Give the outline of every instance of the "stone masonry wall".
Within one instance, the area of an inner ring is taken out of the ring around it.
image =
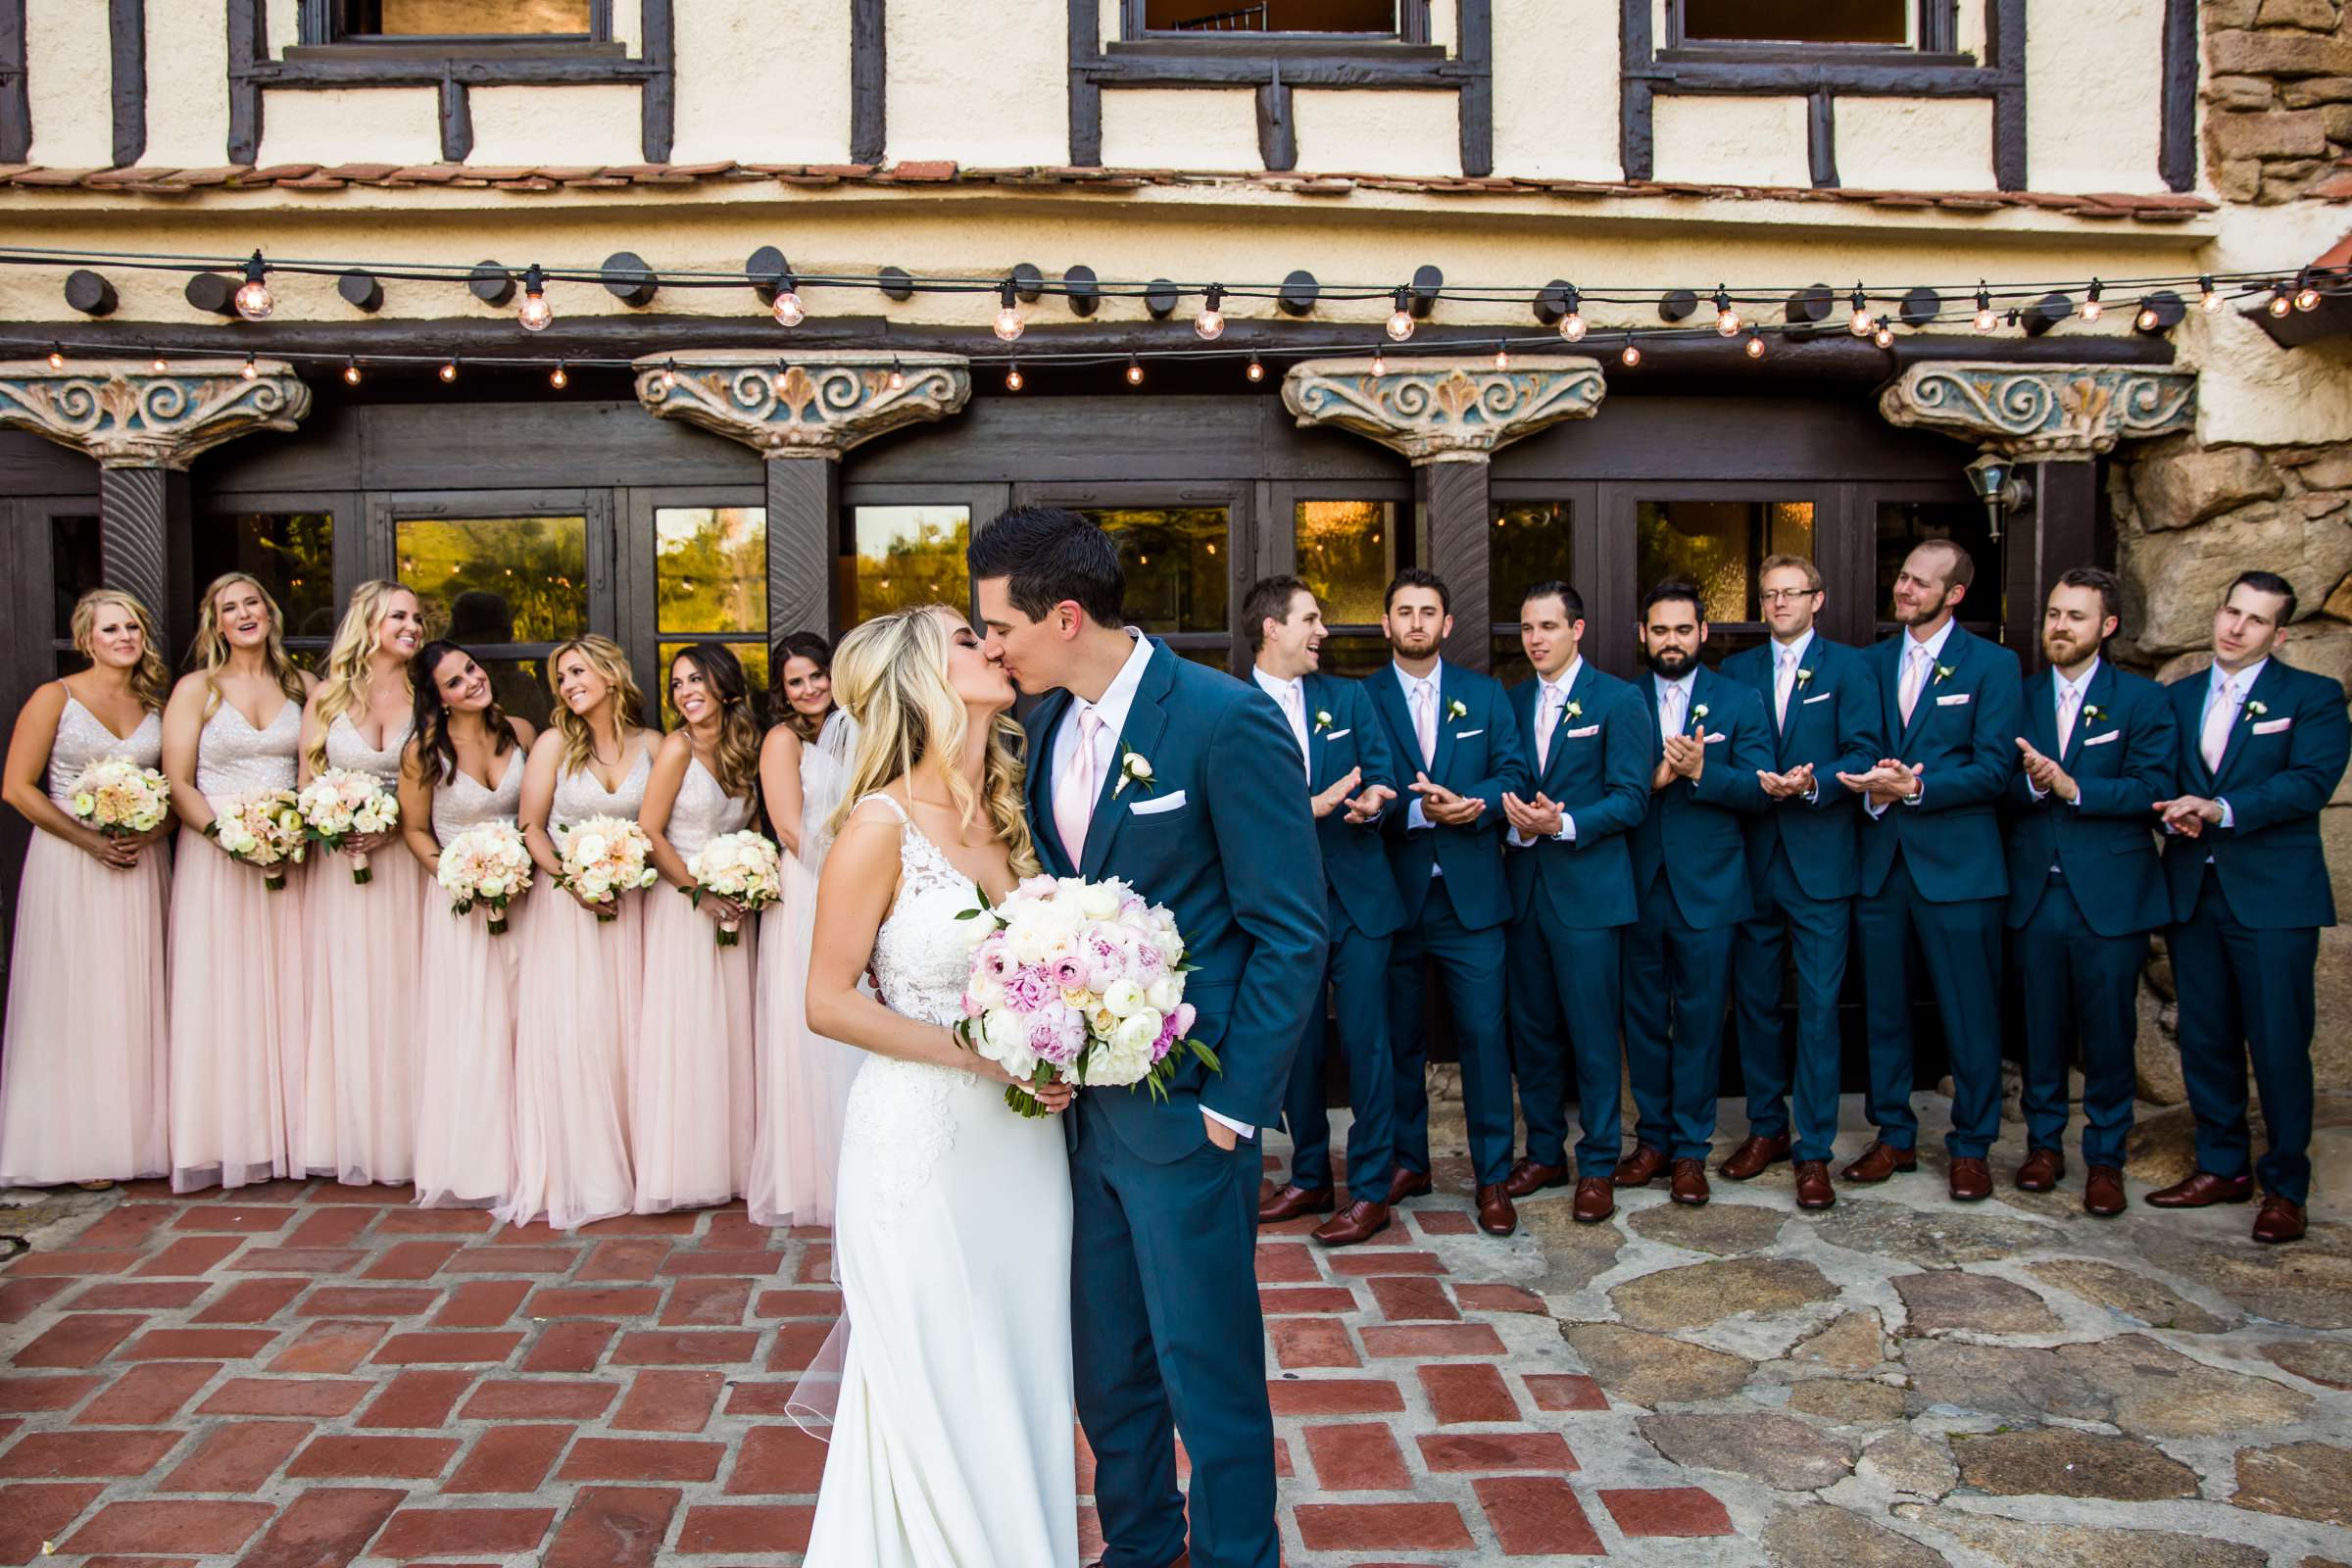
[[[2339,0],[2207,0],[2202,9],[2207,76],[2204,92],[2206,172],[2225,200],[2270,205],[2304,197],[2352,195],[2352,172],[2341,162],[2352,148],[2352,37]]]

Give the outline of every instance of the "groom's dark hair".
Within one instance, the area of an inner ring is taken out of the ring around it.
[[[977,534],[967,548],[967,568],[972,581],[1006,578],[1009,601],[1033,620],[1042,620],[1057,603],[1072,601],[1093,620],[1113,628],[1123,624],[1124,574],[1116,545],[1105,530],[1076,512],[1051,506],[1027,506],[1006,510]]]

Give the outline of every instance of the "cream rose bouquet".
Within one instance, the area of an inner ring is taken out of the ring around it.
[[[1016,1081],[1005,1093],[1006,1103],[1029,1117],[1045,1113],[1029,1089],[1059,1080],[1097,1088],[1144,1085],[1157,1099],[1164,1096],[1186,1053],[1216,1072],[1222,1068],[1209,1047],[1188,1037],[1197,1011],[1185,999],[1184,942],[1168,909],[1146,901],[1123,881],[1036,876],[1025,881],[999,906],[979,907],[962,915],[973,951],[957,1034],[973,1052],[1001,1065]]]
[[[71,808],[75,819],[110,838],[141,837],[153,831],[165,821],[170,809],[169,783],[157,769],[140,767],[124,757],[110,757],[90,762],[77,777],[72,790]]]
[[[286,888],[285,866],[305,860],[308,847],[307,829],[294,790],[261,790],[224,801],[205,832],[232,857],[264,869],[266,891],[278,892]]]
[[[373,837],[389,831],[399,820],[398,801],[374,774],[362,770],[331,768],[318,774],[298,793],[299,808],[310,839],[337,852],[352,837]],[[353,883],[364,886],[373,880],[367,854],[351,855]]]
[[[479,906],[487,911],[487,933],[493,937],[508,933],[507,911],[511,903],[533,884],[533,863],[518,829],[511,823],[493,820],[463,831],[442,848],[437,860],[436,880],[450,899],[452,914],[463,918]]]
[[[689,873],[695,878],[696,887],[680,890],[698,906],[705,893],[730,900],[749,914],[770,906],[781,898],[780,852],[775,844],[758,832],[747,830],[715,836],[686,860]],[[720,921],[715,942],[722,949],[740,944],[740,920]]]
[[[594,906],[600,924],[616,920],[618,894],[650,887],[660,876],[651,863],[651,841],[634,820],[598,814],[557,831],[562,867],[558,885]]]

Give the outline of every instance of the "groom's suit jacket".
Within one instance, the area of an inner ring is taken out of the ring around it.
[[[1088,1090],[1089,1102],[1132,1152],[1156,1164],[1183,1158],[1206,1142],[1201,1107],[1261,1130],[1278,1122],[1292,1055],[1321,994],[1327,944],[1324,879],[1315,827],[1302,788],[1298,744],[1275,703],[1258,689],[1176,657],[1164,644],[1154,646],[1120,734],[1086,834],[1081,864],[1072,865],[1054,825],[1054,733],[1074,704],[1066,690],[1047,696],[1025,722],[1029,816],[1041,860],[1052,875],[1121,879],[1174,914],[1192,966],[1184,996],[1200,1013],[1192,1035],[1218,1055],[1223,1071],[1212,1073],[1187,1054],[1164,1102],[1141,1087]],[[1121,785],[1120,760],[1132,754],[1151,763],[1152,781]]]

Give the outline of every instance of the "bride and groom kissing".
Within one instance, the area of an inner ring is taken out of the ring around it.
[[[982,628],[944,606],[904,611],[856,628],[835,655],[835,694],[861,726],[854,776],[819,892],[806,1004],[811,1029],[868,1053],[850,1093],[842,1137],[834,1247],[848,1337],[808,1562],[816,1568],[1055,1568],[1078,1562],[1073,1404],[1093,1451],[1104,1568],[1278,1568],[1274,1454],[1254,1260],[1260,1130],[1275,1124],[1292,1053],[1319,997],[1326,939],[1322,885],[1295,739],[1270,699],[1125,627],[1117,544],[1087,518],[1055,508],[1020,508],[1001,515],[969,547]],[[1221,1066],[1186,1059],[1163,1097],[1141,1087],[1039,1090],[1053,1117],[1029,1120],[1005,1108],[1006,1073],[958,1042],[969,951],[961,917],[1037,873],[1121,881],[1172,912],[1185,941],[1195,1036]],[[1042,699],[1023,726],[1010,716],[1017,688]],[[1191,1462],[1190,1510],[1176,1478],[1179,1434]]]

